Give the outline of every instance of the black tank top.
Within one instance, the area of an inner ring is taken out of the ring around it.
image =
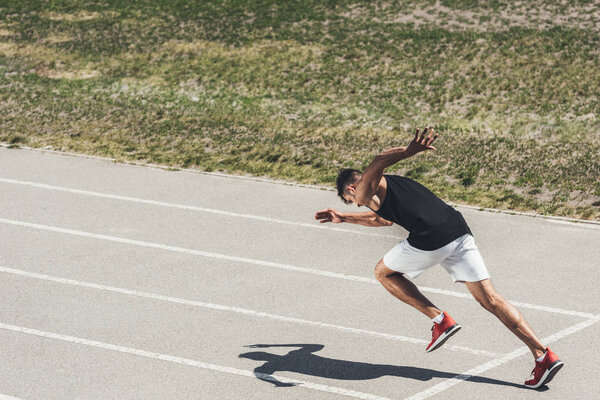
[[[409,232],[408,241],[411,246],[419,249],[428,251],[435,250],[444,246],[456,239],[471,232],[462,214],[447,204],[422,185],[415,181],[408,178],[395,175],[383,175],[387,182],[387,191],[377,214],[385,219],[401,225]]]

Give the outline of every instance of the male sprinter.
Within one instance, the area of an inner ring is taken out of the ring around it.
[[[542,344],[520,312],[500,295],[493,287],[487,270],[468,226],[461,213],[448,205],[419,183],[405,177],[383,174],[385,169],[400,161],[423,151],[436,149],[432,146],[438,135],[433,136],[433,130],[425,128],[419,137],[419,129],[408,146],[389,149],[376,156],[364,172],[350,169],[341,169],[336,182],[338,194],[345,203],[368,207],[373,211],[361,213],[343,213],[328,209],[317,212],[315,218],[322,223],[328,222],[337,223],[345,222],[369,226],[388,226],[395,222],[409,231],[409,237],[391,249],[375,267],[375,276],[390,293],[432,319],[432,340],[425,351],[430,352],[440,347],[447,339],[461,328],[448,313],[444,312],[427,299],[407,277],[414,278],[430,267],[440,263],[456,282],[463,282],[476,300],[487,310],[492,313],[529,347],[535,359],[535,367],[532,372],[533,378],[525,382],[526,387],[537,388],[549,382],[563,365],[554,352]]]

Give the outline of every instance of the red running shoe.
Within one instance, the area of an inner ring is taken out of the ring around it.
[[[546,348],[546,353],[544,359],[540,362],[536,361],[536,365],[532,372],[533,377],[534,378],[525,382],[525,387],[536,389],[545,384],[549,383],[557,372],[562,368],[564,364],[550,348]]]
[[[432,340],[426,349],[426,352],[430,352],[442,346],[445,342],[451,336],[460,330],[462,326],[458,325],[445,311],[443,312],[444,316],[442,321],[440,324],[434,323],[434,326],[432,328]]]

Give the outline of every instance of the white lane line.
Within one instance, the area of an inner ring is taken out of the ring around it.
[[[568,310],[552,307],[544,306],[513,300],[508,301],[517,307],[531,309],[535,310],[578,317],[589,319],[598,317],[598,315],[583,312]],[[423,287],[419,286],[419,290],[426,292],[440,294],[459,298],[474,299],[471,294],[427,287]]]
[[[402,336],[337,325],[326,323],[279,315],[253,310],[179,298],[122,288],[115,287],[36,273],[15,269],[0,266],[0,272],[31,278],[75,286],[88,288],[134,296],[144,298],[191,306],[206,308],[214,310],[232,312],[257,317],[280,321],[288,323],[294,323],[331,329],[356,334],[364,335],[391,340],[411,343],[425,346],[430,343],[425,340]],[[501,354],[459,346],[451,346],[445,345],[443,349],[462,352],[494,358],[499,358]]]
[[[373,284],[379,284],[375,279],[340,273],[314,269],[267,261],[227,255],[223,254],[173,246],[164,244],[143,241],[87,232],[15,220],[0,218],[0,223],[31,228],[89,238],[104,240],[119,243],[195,255],[204,257],[250,264],[328,277]],[[536,305],[531,305],[527,303],[514,302],[522,307],[574,316],[589,318],[595,318],[597,315]],[[468,294],[432,288],[422,287],[418,288],[423,291],[452,296],[460,298],[472,298]]]
[[[469,370],[463,373],[438,384],[432,387],[407,398],[406,400],[424,400],[460,383],[468,380],[473,377],[513,360],[523,355],[530,353],[528,347],[522,347],[500,358],[497,358]],[[579,323],[558,332],[545,338],[541,339],[541,343],[549,344],[573,334],[600,322],[600,317],[595,317]]]
[[[327,271],[317,270],[286,264],[227,255],[211,252],[185,248],[163,244],[143,241],[81,231],[21,221],[0,218],[0,223],[31,228],[83,237],[103,240],[130,245],[152,248],[217,259],[251,264],[305,273],[336,278],[362,282],[373,283],[376,281],[368,278]]]
[[[0,394],[0,400],[22,400],[22,399],[6,395],[2,394]]]
[[[393,238],[400,241],[400,237],[396,236],[383,234],[366,232],[342,228],[333,227],[316,222],[312,223],[306,223],[290,221],[255,215],[238,213],[209,208],[158,201],[145,199],[104,193],[56,186],[34,182],[17,180],[5,178],[0,178],[0,182],[15,184],[43,189],[65,192],[74,194],[90,196],[152,205],[166,207],[210,213],[231,217],[251,219],[265,222],[276,223],[307,228],[322,229],[332,231],[358,234],[367,236]]]
[[[293,379],[280,376],[261,373],[208,363],[196,360],[138,349],[97,341],[29,328],[1,323],[0,328],[1,329],[72,343],[128,354],[184,365],[191,366],[203,369],[242,376],[286,383],[293,383],[305,388],[325,392],[362,399],[384,400],[386,398],[372,394],[360,392],[343,388],[314,383],[302,380]]]

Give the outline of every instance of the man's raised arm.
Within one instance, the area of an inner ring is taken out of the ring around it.
[[[362,175],[361,179],[356,186],[356,200],[360,205],[367,205],[376,192],[385,168],[425,150],[436,150],[432,145],[438,135],[433,135],[433,129],[425,128],[419,137],[419,129],[416,130],[415,136],[407,147],[399,147],[389,149],[377,155]]]

